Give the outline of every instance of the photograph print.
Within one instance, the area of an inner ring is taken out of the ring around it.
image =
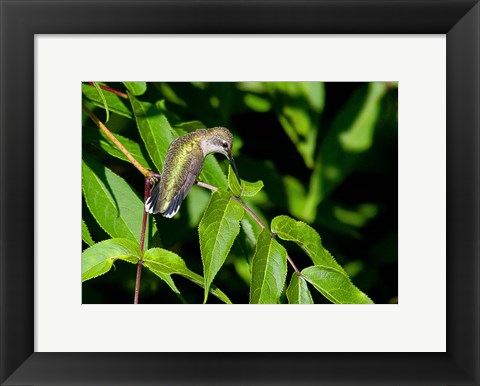
[[[372,304],[398,304],[398,82],[120,82],[84,81],[82,86],[82,224],[81,279],[83,304]]]

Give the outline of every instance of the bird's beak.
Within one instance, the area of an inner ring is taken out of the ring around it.
[[[233,156],[229,155],[228,158],[231,164],[233,170],[240,185],[241,186],[242,184],[238,171],[236,167],[236,165],[234,161]]]

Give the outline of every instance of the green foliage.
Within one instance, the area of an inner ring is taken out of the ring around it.
[[[298,151],[302,156],[307,167],[312,168],[314,163],[314,154],[317,136],[319,129],[319,118],[325,102],[324,83],[316,82],[272,82],[266,84],[273,99],[273,104],[281,124],[290,139],[296,146]]]
[[[84,220],[82,218],[82,240],[89,246],[93,246],[91,245],[95,244],[93,240],[86,224]]]
[[[260,234],[257,240],[255,255],[253,256],[252,271],[252,276],[250,292],[250,303],[257,304],[274,304],[278,302],[284,287],[287,271],[287,254],[285,249],[275,240],[266,228]]]
[[[351,281],[345,272],[327,266],[317,265],[304,269],[302,272],[302,276],[329,300],[334,303],[341,304],[373,304],[370,298],[353,285]]]
[[[102,94],[105,99],[109,112],[131,119],[133,119],[133,115],[130,109],[127,107],[128,101],[123,100],[118,96],[110,92],[106,92]],[[92,104],[101,108],[105,108],[104,101],[96,89],[96,88],[86,84],[82,84],[82,93],[86,100]]]
[[[98,93],[100,97],[106,112],[106,122],[110,121],[109,120],[109,108],[105,97],[103,92],[98,83],[99,82],[93,82],[93,84]]]
[[[378,122],[382,98],[386,91],[386,85],[382,83],[369,83],[354,94],[333,121],[331,130],[329,130],[318,151],[313,171],[310,178],[309,191],[306,197],[303,209],[302,218],[309,222],[314,221],[317,207],[352,171],[362,154],[372,146],[374,130]]]
[[[321,264],[343,270],[334,259],[322,245],[321,239],[318,233],[308,225],[300,221],[296,221],[290,217],[282,215],[275,217],[272,221],[272,232],[276,234],[281,239],[289,241],[293,241],[299,245],[307,254],[315,265],[319,265]]]
[[[271,304],[356,303],[374,303],[363,291],[384,303],[397,297],[397,291],[382,274],[387,266],[395,279],[397,258],[396,191],[385,187],[397,182],[397,96],[395,83],[334,84],[314,82],[174,83],[125,82],[82,84],[83,101],[107,126],[121,144],[145,168],[161,174],[169,145],[177,137],[199,128],[225,126],[235,135],[233,153],[242,179],[240,184],[225,156],[207,155],[198,180],[218,188],[214,193],[194,185],[174,219],[166,219],[160,215],[148,216],[144,252],[140,246],[144,204],[144,180],[122,151],[84,115],[82,177],[84,212],[82,218],[82,276],[85,303],[109,296],[113,302],[130,302],[133,297],[136,267],[127,265],[112,270],[117,259],[143,266],[140,301],[153,303],[174,302],[196,303],[207,302]],[[115,89],[128,95],[128,101],[109,91]],[[289,258],[302,273],[297,274]]]
[[[169,145],[175,138],[173,131],[164,113],[153,104],[146,102],[141,102],[129,93],[129,97],[136,120],[140,135],[145,145],[149,155],[158,171],[162,170],[165,158]]]
[[[261,180],[254,182],[249,182],[242,180],[242,185],[240,185],[230,165],[229,164],[228,179],[228,186],[231,191],[234,195],[238,197],[242,196],[247,197],[253,197],[262,189],[264,185]]]
[[[286,291],[287,296],[289,304],[312,304],[314,303],[306,282],[303,277],[293,272],[292,276],[291,281]]]
[[[101,130],[89,126],[89,128],[83,132],[83,140],[84,144],[87,144],[107,152],[109,155],[127,162],[130,162],[126,156],[113,144]],[[138,143],[117,133],[114,135],[117,139],[141,165],[149,169],[153,169],[152,163],[148,159],[145,149]]]
[[[214,157],[210,155],[205,158],[203,167],[199,177],[200,182],[201,181],[220,188],[227,188],[227,179],[218,162]]]
[[[240,229],[240,220],[242,219],[244,211],[240,204],[235,201],[230,197],[230,193],[219,190],[213,193],[212,197],[198,228],[200,243],[200,248],[204,270],[205,290],[205,297],[204,302],[206,302],[209,288],[215,276],[225,261],[235,239],[239,233]]]
[[[176,254],[164,249],[158,248],[152,248],[145,252],[144,259],[144,266],[151,270],[154,273],[161,278],[165,280],[165,277],[175,274],[181,275],[198,285],[205,288],[203,278],[197,274],[188,269],[184,261]],[[213,288],[205,289],[227,304],[231,303],[227,296],[220,290],[214,286]],[[172,288],[175,292],[179,292],[176,288]]]
[[[139,241],[141,232],[142,217],[137,214],[143,212],[143,203],[136,193],[126,181],[98,162],[85,154],[82,165],[82,184],[84,197],[87,205],[91,213],[101,227],[113,238],[126,238],[135,241]],[[154,233],[157,227],[153,226]]]
[[[140,96],[146,92],[147,86],[146,82],[123,82],[123,83],[130,93],[136,96]]]
[[[115,261],[119,259],[132,263],[137,263],[141,256],[139,245],[131,240],[119,238],[114,238],[100,242],[86,249],[82,254],[82,282],[96,277],[109,271]]]

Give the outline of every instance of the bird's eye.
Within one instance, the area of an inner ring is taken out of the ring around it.
[[[227,142],[223,142],[222,146],[223,146],[224,149],[227,149],[228,147],[228,143]]]

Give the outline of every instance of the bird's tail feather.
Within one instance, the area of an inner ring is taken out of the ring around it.
[[[152,214],[156,214],[160,211],[159,204],[160,204],[158,199],[160,194],[160,183],[157,183],[151,191],[150,194],[145,203],[145,211]]]

